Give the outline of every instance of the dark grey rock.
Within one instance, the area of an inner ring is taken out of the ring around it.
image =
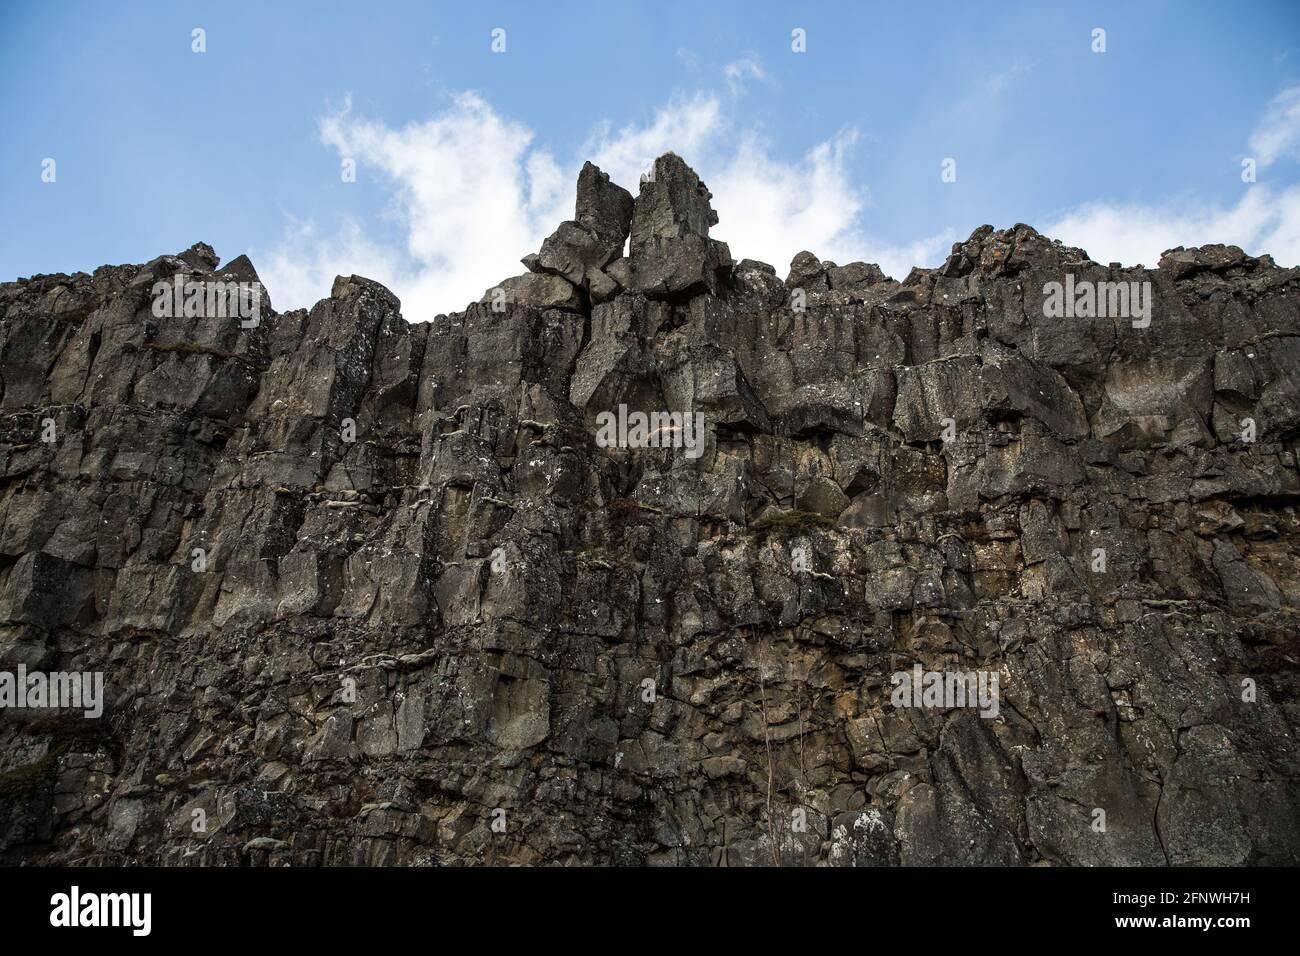
[[[214,280],[258,281],[246,256],[224,265],[205,244],[146,263],[0,284],[0,669],[102,672],[106,713],[0,709],[0,862],[240,865],[638,864],[651,865],[1295,865],[1300,862],[1300,671],[1293,648],[1300,593],[1300,272],[1227,246],[1170,250],[1156,270],[1107,267],[1024,226],[976,229],[939,268],[888,281],[876,266],[796,256],[788,279],[708,238],[715,219],[707,189],[678,156],[664,155],[636,200],[589,164],[579,177],[576,213],[511,277],[464,310],[412,325],[392,292],[361,276],[339,276],[326,300],[244,327],[226,316],[155,317],[152,284],[184,270]],[[1144,329],[1118,318],[1048,319],[1042,289],[1065,278],[1152,283],[1153,321]],[[892,676],[921,668],[998,675],[997,714],[949,704],[896,707]],[[703,416],[696,448],[603,446],[596,423],[619,411]]]
[[[578,178],[575,219],[592,230],[611,253],[606,260],[621,254],[631,229],[634,201],[632,194],[611,181],[608,175],[588,161],[583,167]]]
[[[726,244],[708,238],[708,229],[719,221],[709,202],[711,195],[695,173],[676,154],[668,152],[654,161],[652,175],[642,181],[632,217],[630,243],[631,279],[629,290],[654,298],[683,300],[702,292],[715,293],[718,288],[718,271],[733,264]]]

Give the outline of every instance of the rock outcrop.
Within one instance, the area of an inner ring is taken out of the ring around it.
[[[247,257],[223,266],[206,245],[147,263],[0,284],[0,671],[102,673],[103,716],[36,706],[0,710],[0,863],[295,864],[1300,864],[1300,527],[1300,271],[1223,246],[1169,251],[1156,270],[1103,265],[1024,226],[977,229],[941,267],[890,280],[875,265],[796,256],[787,280],[713,239],[709,191],[679,157],[664,155],[633,197],[589,163],[580,174],[576,212],[509,278],[462,312],[411,325],[388,289],[359,276],[342,277],[313,309],[222,318],[205,305],[159,317],[159,282],[256,282]],[[899,704],[897,676],[977,672],[994,682],[993,708],[942,698]],[[662,427],[651,437],[624,426],[639,412]],[[1071,293],[1061,314],[1046,302],[1054,282]]]

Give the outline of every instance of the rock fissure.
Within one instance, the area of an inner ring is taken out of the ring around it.
[[[978,228],[938,269],[915,269],[899,283],[868,263],[834,264],[800,252],[786,277],[708,237],[717,220],[708,189],[678,156],[665,154],[634,197],[589,163],[580,172],[575,212],[509,277],[462,312],[411,325],[388,289],[351,275],[311,310],[264,311],[250,328],[231,318],[153,315],[148,289],[182,271],[199,281],[257,281],[247,257],[224,265],[205,244],[149,263],[0,284],[0,669],[102,671],[108,698],[102,724],[88,730],[63,711],[0,710],[0,862],[206,864],[618,863],[696,865],[1278,864],[1300,862],[1300,678],[1294,625],[1300,609],[1300,273],[1227,245],[1169,250],[1156,269],[1105,267],[1025,226]],[[925,671],[996,672],[1003,706],[989,719],[955,706],[894,708],[891,680],[919,663]],[[1049,319],[1046,288],[1066,280],[1150,283],[1151,324],[1138,328],[1125,316]],[[704,415],[703,453],[598,444],[596,416],[619,410]]]

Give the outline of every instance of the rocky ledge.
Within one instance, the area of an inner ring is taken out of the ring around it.
[[[358,276],[342,277],[315,307],[239,321],[198,307],[159,317],[160,282],[257,282],[247,257],[223,266],[205,244],[152,262],[0,284],[0,672],[102,674],[100,716],[13,694],[0,714],[0,863],[298,864],[1294,864],[1300,862],[1300,666],[1296,635],[1300,602],[1300,271],[1223,246],[1171,250],[1154,270],[1101,265],[1026,226],[977,229],[941,267],[890,280],[874,265],[796,256],[787,279],[708,236],[717,220],[706,185],[674,154],[664,155],[634,197],[590,164],[581,171],[575,212],[524,265],[467,310],[411,325],[388,289]],[[902,695],[898,675],[958,674],[991,680],[991,702]],[[661,442],[622,427],[640,413],[664,413]],[[673,447],[694,416],[703,423],[696,447]],[[599,442],[602,415],[624,423]]]

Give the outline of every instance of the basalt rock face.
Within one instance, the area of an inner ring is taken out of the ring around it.
[[[1109,268],[1026,227],[978,229],[942,266],[893,281],[869,263],[838,265],[800,253],[787,280],[711,238],[708,188],[671,153],[632,197],[592,166],[583,169],[575,212],[527,266],[465,311],[410,325],[387,289],[346,276],[311,311],[263,312],[255,326],[216,316],[156,317],[154,285],[184,271],[197,281],[256,279],[246,257],[223,268],[205,245],[149,263],[0,284],[0,670],[103,672],[107,698],[102,718],[42,708],[0,710],[0,862],[203,864],[1292,864],[1300,862],[1300,681],[1296,632],[1300,617],[1300,273],[1227,247],[1172,250],[1155,270]],[[703,415],[702,448],[601,447],[598,418],[617,410]],[[946,699],[901,707],[892,675],[915,668],[997,675],[996,715]],[[1119,287],[1103,287],[1089,315],[1047,317],[1046,287],[1149,282],[1149,322],[1097,307]]]

